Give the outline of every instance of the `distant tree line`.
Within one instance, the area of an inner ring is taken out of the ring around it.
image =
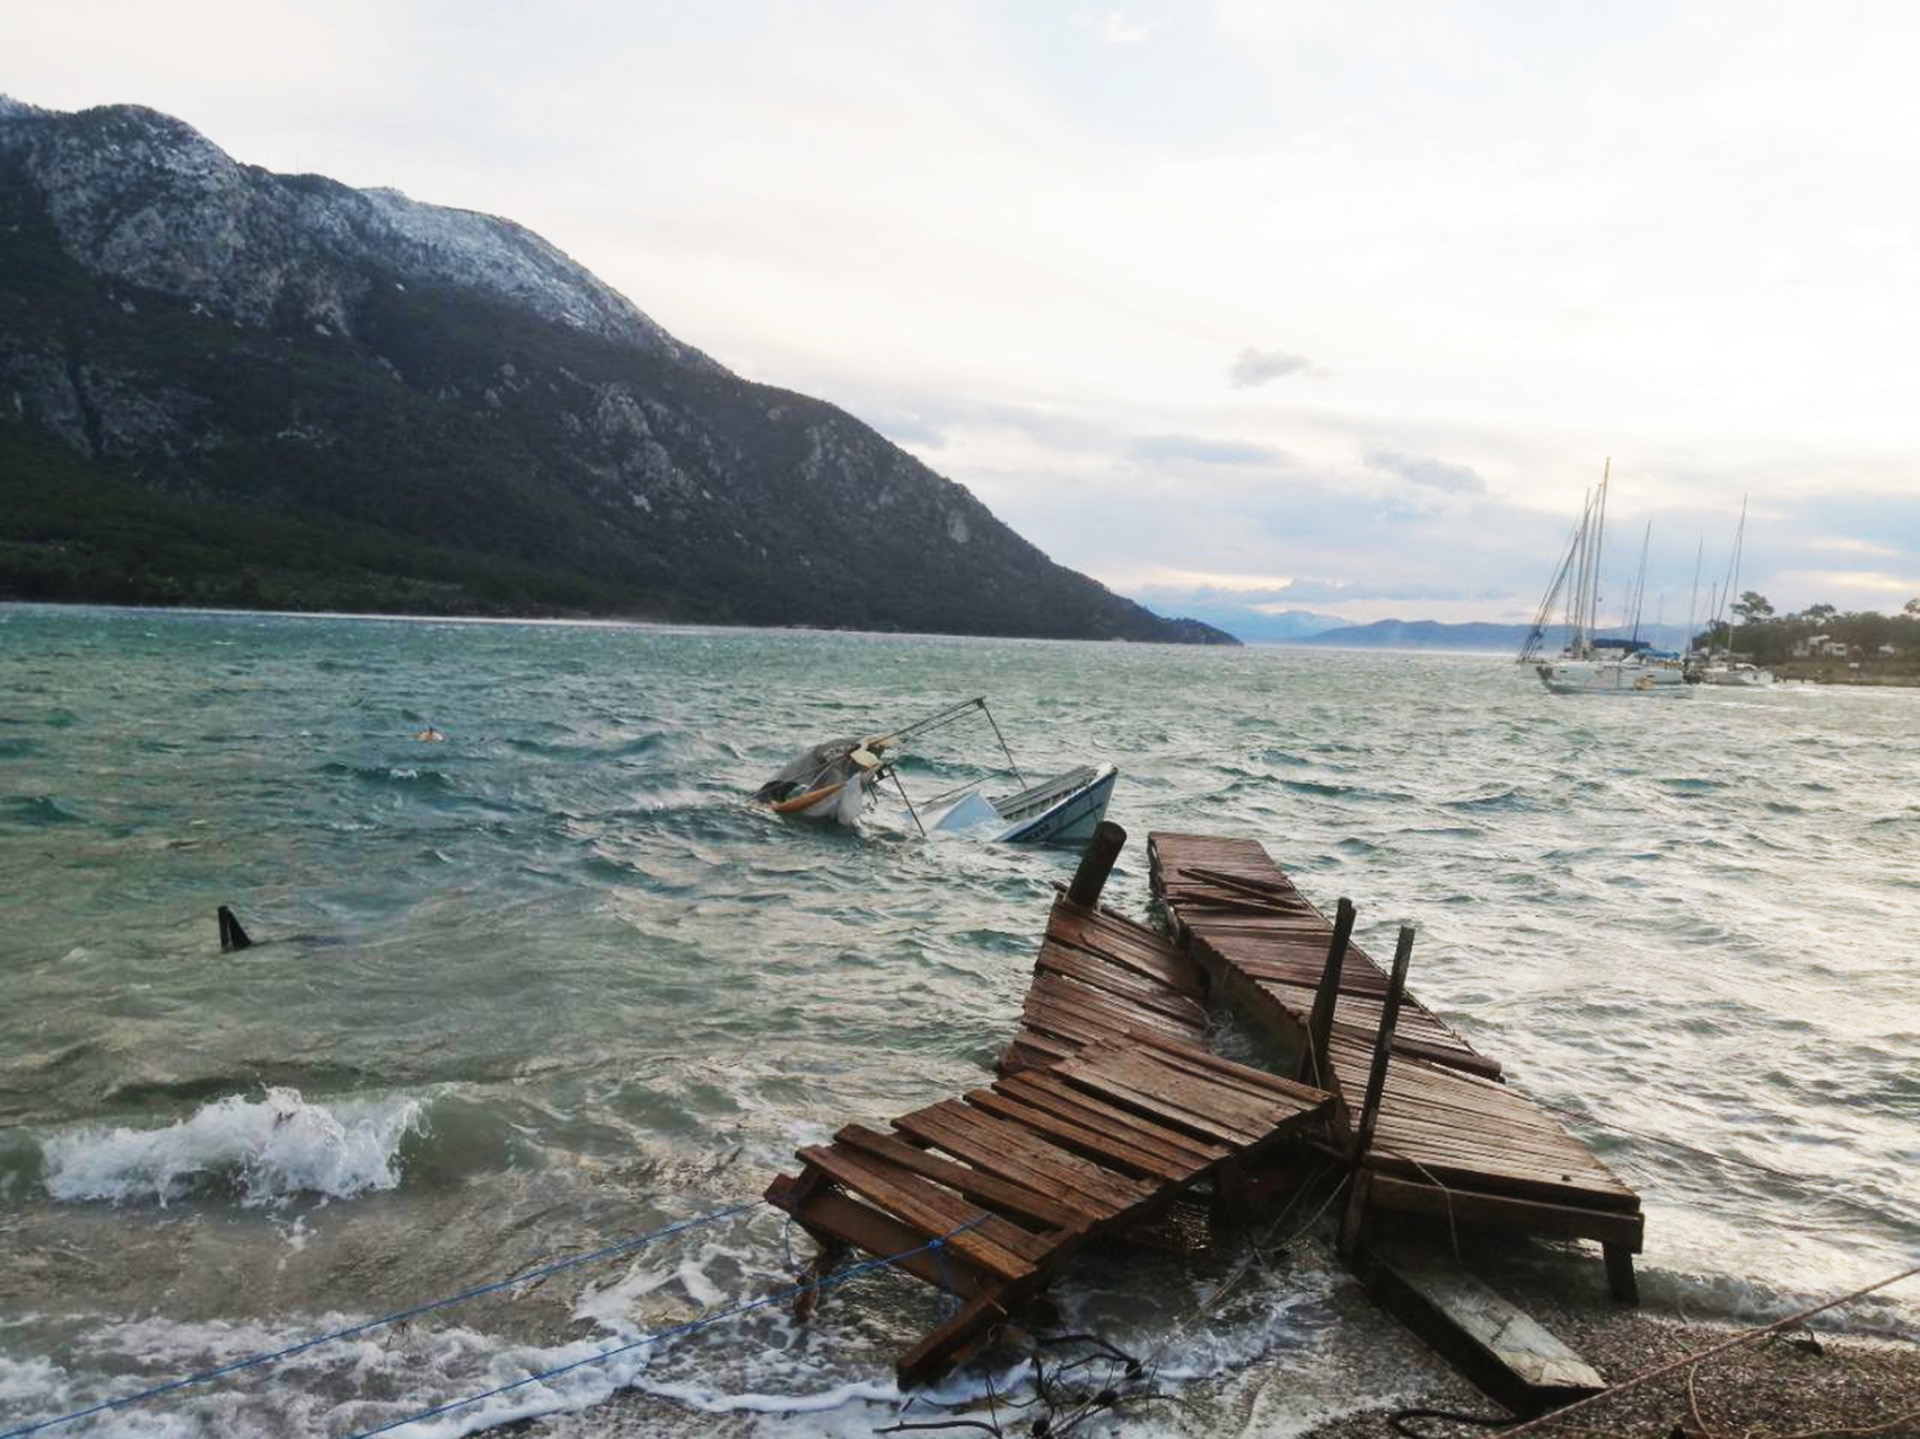
[[[1821,638],[1846,647],[1849,659],[1920,668],[1920,596],[1907,601],[1900,612],[1891,615],[1868,611],[1843,612],[1830,603],[1813,604],[1798,612],[1778,614],[1764,595],[1748,589],[1729,607],[1732,618],[1697,633],[1692,644],[1696,651],[1728,652],[1761,665],[1782,666],[1794,661],[1809,642]],[[1894,649],[1892,657],[1882,652],[1887,645]]]

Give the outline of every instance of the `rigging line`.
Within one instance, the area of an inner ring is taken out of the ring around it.
[[[983,1214],[918,1247],[862,1262],[817,1280],[801,1283],[718,1313],[680,1324],[575,1361],[351,1435],[349,1439],[368,1439],[404,1426],[439,1416],[501,1394],[556,1378],[642,1347],[702,1330],[743,1314],[774,1305],[810,1290],[826,1290],[857,1276],[925,1252],[938,1252],[954,1237],[982,1223],[991,1216]]]
[[[1506,1439],[1532,1432],[1552,1421],[1586,1409],[1612,1396],[1624,1393],[1680,1369],[1694,1365],[1774,1332],[1793,1327],[1818,1314],[1836,1308],[1920,1274],[1920,1264],[1767,1325],[1745,1331],[1725,1341],[1672,1362],[1641,1373],[1590,1396],[1505,1431]]]
[[[124,1408],[173,1392],[252,1368],[265,1366],[338,1340],[351,1338],[471,1299],[512,1288],[642,1246],[655,1240],[736,1215],[758,1206],[762,1201],[756,1200],[678,1222],[590,1253],[563,1260],[378,1318],[310,1338],[279,1350],[255,1354],[129,1395],[0,1433],[0,1439],[16,1439],[95,1415]]]
[[[1029,787],[1000,729],[983,697],[979,702],[981,710],[990,724],[1014,774],[1016,779],[1023,790]]]

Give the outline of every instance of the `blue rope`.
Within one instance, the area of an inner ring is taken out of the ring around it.
[[[674,1326],[584,1358],[354,1434],[348,1439],[369,1439],[412,1423],[431,1419],[523,1387],[553,1379],[648,1345],[693,1333],[747,1313],[786,1301],[808,1290],[822,1290],[841,1284],[859,1275],[941,1247],[954,1236],[984,1222],[989,1216],[984,1214],[919,1247],[856,1264],[819,1280],[799,1284],[722,1312]]]
[[[943,1320],[953,1313],[957,1313],[961,1306],[959,1298],[954,1288],[945,1252],[947,1241],[943,1238],[933,1241],[929,1247],[933,1253],[941,1278],[942,1293],[938,1310]]]
[[[682,1231],[737,1215],[759,1205],[757,1200],[669,1225],[587,1254],[567,1259],[376,1319],[314,1337],[279,1350],[253,1355],[124,1397],[106,1401],[61,1416],[36,1422],[0,1433],[0,1439],[16,1439],[97,1414],[119,1409],[254,1367],[270,1364],[334,1341],[350,1338],[469,1300],[523,1284],[625,1252]]]

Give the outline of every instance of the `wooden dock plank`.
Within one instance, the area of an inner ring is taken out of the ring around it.
[[[942,1184],[975,1203],[1052,1228],[1071,1229],[1083,1224],[1083,1218],[1041,1193],[954,1162],[893,1137],[856,1125],[845,1126],[836,1134],[837,1142],[863,1150]]]
[[[1101,1102],[1065,1084],[1049,1071],[1016,1075],[1000,1081],[996,1086],[1002,1093],[1100,1131],[1113,1134],[1136,1146],[1176,1159],[1203,1164],[1228,1156],[1231,1148],[1156,1125],[1136,1114]]]
[[[1023,1277],[1032,1269],[1032,1255],[1019,1252],[1024,1246],[1011,1237],[1032,1238],[1001,1219],[994,1233],[995,1217],[904,1170],[869,1161],[839,1146],[815,1146],[797,1150],[797,1156],[847,1189],[870,1200],[929,1239],[953,1233],[949,1246],[982,1268],[1009,1280]],[[1045,1253],[1045,1244],[1038,1246],[1036,1252]]]
[[[1408,995],[1401,1009],[1367,1168],[1376,1178],[1364,1191],[1373,1205],[1442,1211],[1451,1198],[1461,1216],[1626,1244],[1640,1225],[1638,1197],[1584,1144],[1543,1110],[1496,1080],[1499,1067]],[[1302,1038],[1320,979],[1333,926],[1303,899],[1254,840],[1155,834],[1150,839],[1152,880],[1180,931],[1260,1018],[1297,1043]],[[1367,1084],[1387,986],[1385,973],[1358,945],[1348,946],[1334,1009],[1327,1073],[1338,1093],[1356,1100]],[[1267,916],[1251,912],[1261,902],[1275,910]]]
[[[1001,1093],[981,1089],[967,1094],[967,1102],[997,1117],[1013,1121],[1055,1143],[1098,1164],[1136,1177],[1182,1181],[1191,1171],[1191,1165],[1146,1150]]]

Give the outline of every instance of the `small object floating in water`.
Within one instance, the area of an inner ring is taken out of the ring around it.
[[[446,738],[445,734],[432,726],[428,726],[411,736],[418,742],[435,743],[445,742]]]
[[[250,948],[253,942],[227,905],[221,905],[216,912],[219,929],[220,948],[223,953]]]
[[[1085,841],[1103,818],[1118,774],[1114,765],[1080,766],[1029,786],[982,697],[976,697],[883,735],[826,741],[804,750],[756,791],[754,798],[777,814],[832,818],[849,827],[857,825],[884,779],[891,779],[919,831],[977,835],[998,842],[1048,843]],[[1021,790],[1008,796],[991,797],[973,783],[917,808],[900,781],[895,767],[908,741],[966,718],[977,710],[987,718]]]

